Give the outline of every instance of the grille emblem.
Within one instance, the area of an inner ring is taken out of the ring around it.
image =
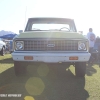
[[[55,44],[47,44],[47,47],[55,47]]]

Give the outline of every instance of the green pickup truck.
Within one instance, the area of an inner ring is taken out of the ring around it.
[[[70,66],[71,64],[74,65],[75,69],[75,72],[76,76],[83,77],[85,76],[86,68],[86,63],[89,59],[91,54],[89,52],[89,46],[88,39],[81,34],[77,32],[77,30],[73,19],[64,18],[42,17],[38,18],[38,17],[36,18],[29,18],[25,28],[24,32],[20,32],[20,34],[16,37],[13,40],[13,47],[14,53],[13,51],[12,55],[14,62],[15,75],[19,75],[26,72],[26,65],[30,63],[37,63],[41,62],[46,63],[62,63],[62,65],[60,69],[58,70],[65,68],[63,67],[63,63],[65,64]]]

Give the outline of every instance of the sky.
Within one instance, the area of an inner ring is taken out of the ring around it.
[[[60,17],[71,18],[75,20],[76,26],[78,31],[83,31],[84,34],[87,34],[89,28],[91,27],[96,35],[96,36],[100,36],[100,31],[99,27],[100,19],[99,8],[100,10],[99,1],[100,0],[0,0],[0,30],[10,31],[14,32],[18,34],[19,32],[19,30],[24,30],[26,23],[28,18],[33,17]]]

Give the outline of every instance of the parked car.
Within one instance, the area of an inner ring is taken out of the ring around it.
[[[0,55],[4,56],[5,55],[6,43],[2,41],[4,40],[0,38]]]
[[[80,76],[83,77],[85,76],[86,68],[86,63],[89,59],[91,54],[89,52],[89,43],[88,39],[81,34],[77,32],[77,30],[73,19],[63,18],[49,18],[43,17],[45,18],[29,18],[24,32],[21,32],[13,41],[14,47],[14,51],[12,54],[12,55],[14,62],[14,67],[15,73],[16,75],[20,75],[22,73],[26,72],[26,67],[28,64],[35,63],[43,62],[46,63],[62,63],[62,67],[58,68],[59,71],[64,70],[71,65],[74,65],[75,67],[75,72],[76,76]],[[66,64],[66,67],[63,66],[63,63]],[[64,73],[60,73],[62,74]]]

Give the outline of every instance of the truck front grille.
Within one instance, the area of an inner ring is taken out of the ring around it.
[[[29,51],[78,51],[78,40],[25,40],[24,43],[24,50]]]

